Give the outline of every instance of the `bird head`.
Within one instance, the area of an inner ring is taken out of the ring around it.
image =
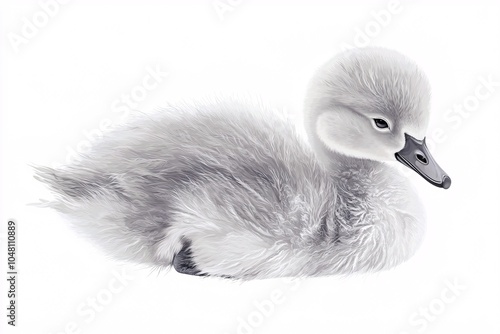
[[[449,188],[451,180],[435,161],[425,144],[425,136],[429,121],[430,99],[430,87],[427,78],[414,62],[398,52],[382,48],[371,47],[345,51],[332,59],[320,68],[311,81],[306,102],[306,121],[309,134],[315,136],[319,143],[331,151],[352,157],[380,161],[398,161],[415,171],[435,186]]]

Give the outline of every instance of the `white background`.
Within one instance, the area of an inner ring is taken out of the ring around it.
[[[45,15],[39,1],[2,1],[1,9],[1,215],[2,227],[1,266],[5,270],[5,223],[14,218],[19,224],[18,326],[5,333],[416,333],[500,333],[500,292],[499,163],[500,49],[500,6],[478,1],[437,6],[427,2],[409,1],[394,6],[383,0],[353,6],[346,1],[331,5],[278,1],[271,5],[254,0],[192,1],[190,6],[164,1],[109,1],[104,5],[81,0],[51,7],[52,16]],[[316,68],[347,45],[360,46],[367,44],[394,48],[416,60],[427,74],[433,87],[432,116],[428,137],[435,158],[454,180],[448,191],[433,187],[414,174],[408,174],[421,194],[429,215],[426,238],[417,255],[399,268],[378,274],[343,278],[329,277],[297,281],[269,280],[241,283],[218,279],[203,279],[113,262],[67,228],[66,223],[50,210],[26,206],[49,195],[32,177],[28,164],[56,165],[64,163],[72,150],[85,149],[86,141],[97,137],[103,124],[119,122],[125,109],[112,109],[120,106],[122,95],[139,94],[148,70],[158,68],[168,73],[155,88],[147,91],[134,109],[148,112],[168,102],[218,95],[255,95],[292,115],[300,113],[305,85]],[[5,307],[7,287],[2,273],[1,325],[6,327]],[[91,319],[89,301],[94,297],[106,305]],[[125,270],[126,282],[115,281],[114,275]],[[25,20],[41,25],[30,33]],[[483,80],[494,81],[489,92]]]

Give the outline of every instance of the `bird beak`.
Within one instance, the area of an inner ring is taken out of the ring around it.
[[[427,147],[425,142],[425,138],[422,140],[418,140],[411,136],[405,133],[405,145],[403,149],[395,154],[397,160],[415,171],[433,185],[446,189],[450,187],[451,183],[451,179],[434,160]]]

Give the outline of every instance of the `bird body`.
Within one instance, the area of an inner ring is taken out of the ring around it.
[[[323,126],[333,119],[329,116],[317,124],[312,118],[321,120],[324,95],[310,94],[306,105],[319,106],[313,116],[307,113],[306,129],[310,139],[308,143],[298,135],[292,123],[260,104],[244,103],[234,100],[172,106],[153,115],[140,117],[109,133],[76,162],[59,169],[37,167],[37,178],[48,184],[58,198],[48,204],[67,217],[76,229],[117,259],[138,262],[167,268],[173,265],[177,271],[188,274],[250,279],[281,277],[316,276],[375,271],[392,267],[411,257],[422,240],[425,224],[422,205],[408,180],[386,163],[361,156],[354,156],[328,146],[330,142],[322,136]],[[421,124],[411,125],[421,131]],[[413,117],[422,110],[411,111]]]

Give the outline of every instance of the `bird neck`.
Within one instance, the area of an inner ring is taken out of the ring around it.
[[[374,168],[381,167],[382,163],[377,161],[366,159],[349,156],[334,150],[329,149],[319,138],[316,131],[314,122],[308,123],[305,124],[310,146],[315,153],[319,163],[329,170],[337,172],[342,172],[348,169],[365,170],[373,170]]]

